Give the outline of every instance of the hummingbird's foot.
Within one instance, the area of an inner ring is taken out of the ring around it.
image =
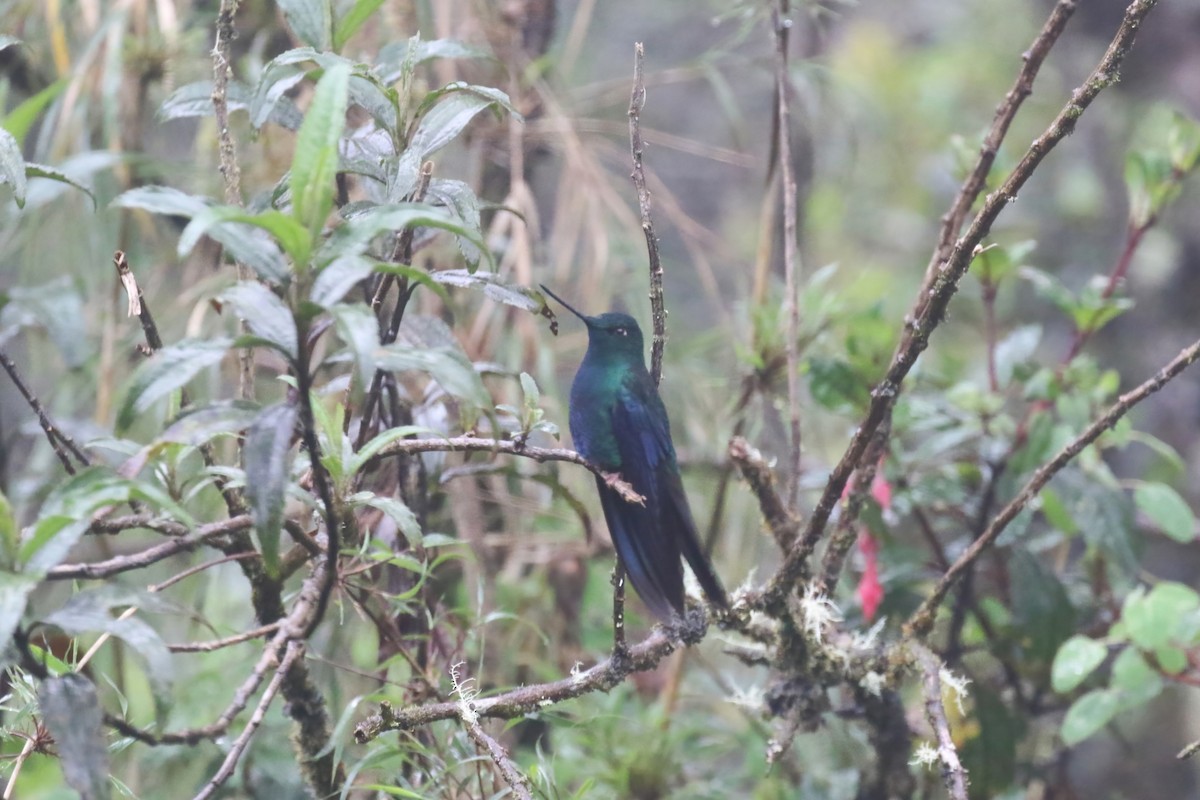
[[[623,498],[627,502],[645,506],[645,498],[636,492],[629,483],[625,481],[619,473],[603,471],[601,473],[604,483],[611,489]]]

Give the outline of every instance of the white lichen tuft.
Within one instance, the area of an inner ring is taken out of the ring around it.
[[[735,686],[732,695],[727,699],[731,704],[754,711],[758,711],[764,708],[765,700],[765,693],[762,686],[755,684],[744,688]]]
[[[573,681],[577,683],[583,680],[584,675],[583,662],[581,661],[576,661],[571,668],[570,675]]]
[[[928,768],[933,766],[941,760],[941,756],[939,750],[927,742],[922,742],[917,748],[913,755],[912,759],[908,762],[910,766],[919,766]]]
[[[855,631],[853,635],[852,646],[856,651],[865,652],[873,651],[877,644],[879,635],[885,627],[886,622],[886,618],[881,617],[871,628],[864,632],[860,631]]]
[[[805,629],[818,643],[822,642],[825,628],[834,623],[841,621],[842,617],[836,605],[826,596],[817,592],[816,588],[810,584],[800,602],[800,607]]]
[[[964,676],[956,675],[943,665],[939,670],[939,677],[943,684],[953,692],[956,705],[959,713],[965,715],[963,700],[968,694],[967,687],[972,681]]]
[[[450,666],[450,676],[452,683],[452,694],[459,698],[458,707],[461,718],[468,724],[475,724],[478,720],[478,715],[471,703],[478,697],[479,691],[474,685],[475,679],[471,677],[460,679],[459,670],[465,666],[465,662],[461,661]]]
[[[868,671],[858,683],[865,691],[877,697],[881,697],[882,690],[886,685],[886,678],[881,674],[874,671]]]

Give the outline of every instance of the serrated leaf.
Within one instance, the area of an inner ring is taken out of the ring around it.
[[[6,130],[0,127],[0,184],[6,183],[11,186],[15,200],[19,208],[24,208],[26,195],[26,165],[20,145],[14,136]]]
[[[86,800],[107,800],[110,796],[108,749],[104,726],[103,711],[94,684],[84,675],[71,673],[66,675],[45,679],[38,688],[38,702],[44,723],[54,738],[65,781]]]
[[[493,273],[481,272],[473,272],[466,270],[443,270],[430,273],[432,280],[443,285],[480,290],[486,297],[494,301],[534,313],[539,313],[544,304],[540,293],[530,288],[506,283]]]
[[[1196,517],[1186,502],[1172,487],[1159,483],[1141,483],[1135,488],[1134,497],[1136,506],[1156,523],[1163,532],[1173,539],[1185,544],[1194,541],[1196,534]]]
[[[487,408],[491,406],[491,401],[479,375],[471,364],[461,352],[448,347],[428,349],[417,349],[395,345],[379,348],[375,355],[376,368],[397,371],[407,371],[411,370],[427,372],[438,382],[447,393],[477,408]]]
[[[1101,643],[1086,636],[1075,635],[1062,644],[1056,655],[1052,666],[1051,677],[1052,686],[1055,691],[1061,693],[1071,692],[1083,682],[1103,662],[1107,655],[1107,648]]]
[[[279,543],[282,526],[285,495],[290,472],[292,439],[297,417],[297,407],[286,402],[264,408],[248,431],[243,449],[243,463],[246,475],[246,492],[263,556],[264,565],[269,575],[277,575],[279,568]]]
[[[354,0],[353,5],[334,23],[333,44],[333,49],[339,52],[346,43],[362,26],[372,14],[382,6],[384,0]]]
[[[132,378],[117,418],[117,430],[122,431],[130,427],[138,415],[148,409],[153,403],[185,385],[201,371],[220,362],[230,347],[230,340],[225,338],[210,340],[186,339],[160,350],[139,366]]]
[[[296,323],[291,311],[277,295],[261,283],[250,281],[242,281],[227,290],[220,295],[221,301],[230,305],[240,319],[244,321],[251,333],[268,343],[295,363],[298,358],[299,349]]]
[[[1061,733],[1064,743],[1068,746],[1073,746],[1088,738],[1107,725],[1120,708],[1120,694],[1111,688],[1091,691],[1077,699],[1068,710],[1062,724]]]
[[[375,351],[380,345],[379,321],[366,305],[339,304],[330,308],[339,337],[350,347],[355,359],[360,379],[364,384],[369,384],[375,372]]]
[[[261,409],[258,404],[247,401],[234,400],[216,402],[206,406],[189,409],[169,426],[158,438],[158,442],[169,442],[194,446],[199,446],[220,435],[240,433],[249,427]]]
[[[329,50],[332,43],[332,12],[329,0],[279,0],[279,5],[290,28],[304,43],[321,50]]]
[[[351,70],[348,64],[341,63],[329,67],[318,82],[313,99],[299,131],[292,163],[290,185],[294,217],[315,237],[319,234],[332,207],[335,177],[338,165],[338,145],[345,126],[345,114],[348,102]]]

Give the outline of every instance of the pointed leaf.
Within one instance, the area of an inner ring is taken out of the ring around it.
[[[312,103],[298,134],[291,169],[291,191],[294,216],[314,237],[319,234],[332,207],[335,177],[338,165],[338,145],[345,126],[345,114],[348,102],[351,70],[348,64],[336,64],[327,69],[317,85]]]
[[[7,569],[12,567],[16,562],[20,545],[20,532],[15,519],[11,505],[6,496],[0,491],[0,568]],[[0,641],[5,641],[1,637]]]
[[[436,432],[424,427],[412,425],[399,426],[383,431],[374,437],[359,450],[348,466],[350,472],[354,473],[360,470],[385,447],[392,442],[407,438],[414,435],[423,433],[436,435]]]
[[[418,521],[415,515],[407,505],[397,498],[379,496],[369,492],[364,492],[353,496],[348,500],[354,505],[371,507],[381,511],[391,519],[408,541],[409,546],[420,546],[422,542],[422,532]]]
[[[164,611],[172,608],[161,596],[144,590],[137,590],[114,584],[109,584],[95,589],[79,592],[71,596],[63,607],[42,619],[43,624],[52,625],[70,634],[106,633],[121,640],[137,653],[144,663],[147,675],[156,697],[165,698],[168,694],[173,676],[170,652],[158,633],[144,620],[134,615],[123,619],[111,613],[117,608],[136,606],[142,609]]]
[[[29,596],[40,584],[40,576],[36,574],[18,574],[6,571],[0,571],[0,644],[0,657],[7,647],[24,614]]]
[[[289,26],[303,42],[311,46],[323,50],[329,50],[332,42],[332,13],[329,0],[279,0],[279,5]]]
[[[27,179],[34,178],[43,178],[55,181],[70,186],[83,192],[92,200],[95,209],[96,199],[90,188],[71,178],[60,170],[45,165],[27,162],[25,172]]]
[[[307,231],[292,218],[272,208],[256,214],[235,206],[211,206],[197,214],[184,230],[179,239],[177,250],[181,257],[190,253],[202,236],[207,235],[224,243],[225,238],[217,235],[216,231],[233,223],[240,223],[252,226],[267,232],[288,254],[297,266],[306,266],[311,249],[311,241]]]
[[[338,304],[329,309],[334,319],[339,337],[349,346],[355,358],[360,379],[364,384],[369,383],[375,372],[375,350],[380,346],[379,321],[366,305]]]
[[[220,435],[239,434],[251,425],[261,409],[260,405],[247,401],[235,400],[233,401],[221,401],[205,406],[188,410],[168,427],[159,437],[158,441],[197,446],[203,444]]]
[[[232,306],[237,316],[245,322],[252,334],[267,342],[286,356],[294,363],[298,357],[298,343],[296,323],[291,311],[278,296],[261,283],[244,280],[222,293],[219,300]]]
[[[439,284],[482,291],[485,296],[494,301],[539,314],[544,305],[541,294],[534,289],[506,283],[493,273],[481,272],[471,272],[467,270],[443,270],[431,273],[431,278]]]
[[[153,403],[186,384],[201,371],[220,362],[231,345],[229,339],[221,338],[213,340],[186,339],[159,351],[140,365],[133,375],[117,420],[117,430],[122,431],[130,427],[138,415],[148,409]]]
[[[44,722],[55,741],[66,783],[87,800],[107,800],[110,796],[108,749],[103,720],[103,712],[95,686],[86,676],[76,673],[44,680],[38,690],[38,701]]]
[[[341,301],[354,286],[371,275],[373,270],[373,262],[362,256],[350,255],[336,259],[320,270],[313,284],[310,296],[311,301],[324,308],[328,308]]]
[[[3,119],[3,128],[13,135],[19,146],[23,146],[27,133],[46,106],[57,97],[67,85],[67,79],[61,79],[22,101],[11,111],[6,114]]]
[[[384,0],[355,0],[350,9],[334,24],[333,47],[334,51],[340,51],[349,39],[356,33],[372,14],[382,6]]]
[[[246,490],[267,573],[277,576],[279,567],[279,542],[282,525],[285,495],[290,471],[292,442],[297,416],[297,409],[293,404],[282,403],[264,408],[248,431],[243,451],[243,460],[246,476]]]
[[[321,250],[318,261],[326,264],[335,258],[363,254],[373,239],[385,233],[397,233],[407,227],[431,227],[447,231],[466,238],[486,253],[486,246],[480,234],[470,229],[445,210],[424,204],[400,203],[371,207],[348,218],[346,222],[335,230]]]
[[[417,349],[401,346],[387,346],[376,350],[376,368],[397,371],[414,370],[428,372],[448,394],[460,399],[477,408],[488,408],[492,403],[479,375],[472,364],[460,351],[447,347],[428,349]]]

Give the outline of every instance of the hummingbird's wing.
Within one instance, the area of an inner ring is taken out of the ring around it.
[[[681,557],[686,557],[707,596],[716,604],[726,605],[725,593],[703,553],[678,470],[666,410],[648,373],[642,373],[627,380],[613,409],[613,428],[621,457],[621,475],[646,501],[644,507],[628,503],[606,485],[601,489],[602,500],[616,547],[639,595],[660,619],[668,619],[672,610],[683,613],[684,599]]]

